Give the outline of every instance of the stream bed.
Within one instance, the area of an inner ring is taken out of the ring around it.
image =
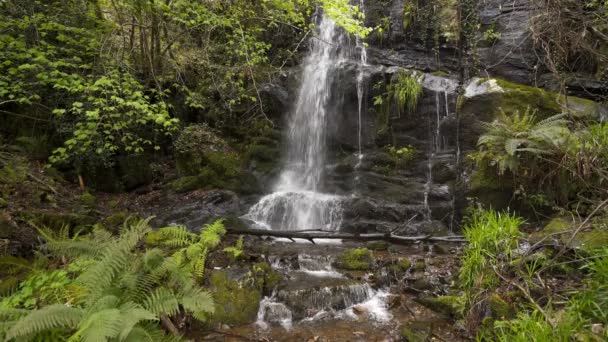
[[[282,284],[261,300],[255,323],[238,326],[223,325],[207,336],[205,340],[218,341],[405,341],[404,336],[440,341],[458,341],[465,340],[449,318],[433,311],[418,302],[419,298],[447,294],[456,270],[454,254],[458,252],[458,246],[419,244],[408,246],[388,246],[374,251],[374,266],[370,270],[356,271],[340,269],[338,261],[344,250],[366,246],[352,242],[336,243],[312,243],[288,242],[268,239],[251,245],[253,253],[257,253],[284,277]],[[406,269],[396,267],[397,263],[411,265]]]

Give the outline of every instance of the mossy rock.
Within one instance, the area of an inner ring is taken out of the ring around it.
[[[419,272],[423,272],[426,268],[426,263],[424,259],[420,259],[416,261],[413,267],[414,271]]]
[[[215,312],[210,323],[223,323],[232,325],[247,324],[255,321],[262,294],[260,290],[255,287],[247,285],[245,281],[239,281],[230,279],[226,271],[213,271],[210,276],[210,287],[215,303]]]
[[[461,317],[464,309],[464,298],[460,296],[440,296],[438,297],[434,297],[424,298],[418,299],[418,302],[423,305],[436,312],[453,318],[457,318]]]
[[[372,251],[366,248],[358,248],[354,249],[349,249],[345,251],[339,256],[338,261],[338,267],[342,269],[349,270],[369,270],[373,267],[374,261],[374,257]]]
[[[278,272],[272,269],[269,263],[265,262],[261,262],[253,264],[252,269],[253,273],[257,287],[265,294],[271,294],[274,289],[280,285],[283,279],[282,275]]]
[[[580,119],[599,119],[600,114],[603,110],[601,105],[591,100],[569,96],[566,98],[556,93],[546,91],[542,89],[509,82],[500,79],[488,78],[474,78],[466,87],[465,93],[459,97],[457,104],[460,112],[463,142],[463,146],[470,148],[475,148],[479,137],[484,130],[480,122],[491,122],[499,116],[502,109],[507,115],[518,111],[523,114],[528,108],[535,111],[538,119],[542,119],[568,111],[574,117]]]
[[[555,217],[539,232],[534,234],[532,238],[541,239],[546,236],[550,235],[569,247],[585,250],[593,250],[608,245],[608,218],[604,217],[598,217],[593,220],[589,226],[580,230],[572,240],[572,233],[579,227],[580,222],[569,217]]]
[[[499,114],[501,109],[508,114],[517,111],[523,113],[528,107],[532,110],[536,110],[540,119],[568,111],[575,117],[582,119],[597,119],[602,107],[598,103],[586,99],[569,96],[567,98],[561,95],[538,88],[509,82],[499,79],[487,78],[483,79],[475,78],[468,85],[463,96],[459,101],[460,108],[463,113],[472,113],[478,116],[482,121],[491,121]]]
[[[222,158],[230,159],[228,153],[232,153],[227,143],[217,135],[217,133],[208,126],[204,124],[192,125],[185,128],[175,142],[175,156],[177,169],[180,175],[198,175],[203,168],[217,162],[223,164]]]
[[[390,245],[388,242],[384,241],[370,241],[365,244],[365,247],[370,250],[379,251],[383,251],[388,249]]]

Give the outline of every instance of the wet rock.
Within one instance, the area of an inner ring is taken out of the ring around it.
[[[530,32],[531,19],[538,4],[533,0],[517,0],[513,1],[495,0],[479,2],[479,15],[482,32],[491,29],[500,33],[500,38],[494,42],[485,46],[480,46],[477,51],[484,71],[491,76],[501,77],[517,83],[532,84],[537,74],[536,69],[540,65]]]
[[[240,215],[240,208],[238,196],[234,192],[226,190],[212,190],[210,191],[194,191],[184,195],[169,194],[150,207],[144,209],[145,216],[156,215],[156,217],[151,223],[155,226],[159,227],[174,224],[180,224],[185,225],[189,229],[195,231],[199,230],[204,224],[210,223],[220,218],[234,217]]]
[[[427,341],[431,338],[432,334],[432,322],[412,321],[414,322],[408,322],[405,326],[401,328],[400,332],[402,340],[406,342],[423,342]]]

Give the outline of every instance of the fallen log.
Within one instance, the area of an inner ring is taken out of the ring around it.
[[[247,235],[263,237],[264,236],[279,238],[286,238],[294,241],[294,239],[303,239],[315,243],[313,239],[335,239],[361,241],[376,241],[381,240],[396,244],[408,244],[418,242],[445,242],[462,243],[466,242],[465,238],[459,235],[447,236],[432,236],[428,235],[412,236],[401,236],[388,233],[379,233],[357,234],[334,232],[329,232],[321,230],[291,231],[279,231],[249,228],[251,229],[227,229],[227,233],[233,235]]]

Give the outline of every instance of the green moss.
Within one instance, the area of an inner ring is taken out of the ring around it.
[[[3,208],[7,206],[8,204],[8,203],[4,198],[0,197],[0,208]]]
[[[94,207],[96,204],[96,197],[90,193],[89,192],[85,192],[79,196],[79,201],[84,205],[87,207]]]
[[[513,318],[515,315],[514,309],[498,294],[494,293],[488,298],[487,302],[489,306],[491,314],[494,319],[500,319],[500,320]]]
[[[210,287],[215,303],[215,312],[210,323],[222,323],[234,325],[251,323],[255,320],[261,298],[261,291],[254,287],[248,286],[241,282],[230,279],[225,271],[212,271],[210,278]]]
[[[366,248],[370,250],[377,250],[375,251],[387,250],[390,245],[390,244],[384,241],[371,241],[365,244]]]
[[[398,260],[397,265],[398,266],[400,270],[405,271],[409,270],[411,268],[412,264],[410,260],[406,258],[403,258]]]
[[[461,317],[464,309],[464,298],[460,296],[440,296],[438,297],[424,298],[417,300],[422,304],[434,311],[445,315],[450,317],[457,318]]]
[[[203,181],[197,176],[184,176],[170,183],[169,187],[175,191],[180,192],[185,192],[194,190],[199,188],[203,186]]]
[[[431,72],[431,75],[440,76],[448,76],[449,74],[449,73],[443,70],[439,70]]]
[[[124,211],[119,211],[107,217],[103,220],[103,224],[108,227],[113,227],[117,228],[123,225],[131,216],[128,212]]]
[[[283,279],[280,273],[272,269],[272,267],[266,262],[260,262],[252,265],[252,270],[254,275],[256,286],[264,293],[270,294],[277,286],[279,286]]]
[[[394,262],[389,267],[390,272],[398,277],[400,277],[404,275],[412,266],[412,264],[410,260],[406,258],[401,258]]]
[[[593,250],[608,245],[608,226],[602,223],[604,218],[596,218],[588,228],[581,229],[574,238],[571,238],[574,231],[578,227],[580,223],[575,221],[568,217],[556,217],[551,220],[543,229],[542,231],[536,234],[536,238],[540,239],[548,235],[552,235],[555,238],[559,238],[562,244],[566,244],[571,248],[576,248],[586,250]]]
[[[486,78],[478,80],[478,86],[486,82],[493,81],[500,89],[471,98],[459,97],[457,105],[464,116],[473,115],[484,121],[491,121],[499,115],[501,109],[507,113],[513,113],[517,111],[521,113],[525,112],[528,107],[533,110],[537,111],[537,115],[540,120],[566,111],[566,108],[574,117],[581,118],[598,118],[600,105],[590,100],[574,97],[570,97],[566,98],[556,93],[546,91],[539,88],[518,84],[499,79],[493,79]]]
[[[374,261],[373,252],[366,248],[358,248],[356,249],[349,249],[343,252],[338,259],[338,264],[340,268],[348,270],[368,270],[372,268]]]
[[[418,259],[415,263],[413,267],[414,271],[421,272],[425,270],[426,268],[426,264],[424,259]]]

